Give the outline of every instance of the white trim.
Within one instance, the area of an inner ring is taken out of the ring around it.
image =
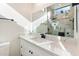
[[[35,30],[40,24],[45,22],[46,20],[47,22],[47,15],[46,12],[43,16],[31,23],[32,24],[31,28],[33,29],[31,30]]]
[[[0,47],[11,44],[8,42],[2,42],[1,44],[0,42]]]

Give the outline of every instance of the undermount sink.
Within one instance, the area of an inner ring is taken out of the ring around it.
[[[65,51],[65,47],[63,50],[63,47],[59,41],[51,41],[53,42],[43,43],[39,45],[44,48],[53,52],[54,50],[55,53],[59,53],[60,54],[61,53],[63,55],[71,55],[66,49]]]
[[[50,41],[52,42],[44,43],[43,43],[39,45],[48,49],[52,49],[50,50],[54,49],[53,50],[56,48],[62,49],[61,48],[61,46],[59,45],[60,44],[55,41]]]
[[[36,34],[31,34],[30,36],[28,35],[23,35],[20,37],[29,38],[28,42],[29,41],[34,42],[39,44],[43,44],[52,42],[58,39],[56,38],[58,37],[53,37],[53,38],[45,36],[47,37],[45,38],[41,38],[41,36]]]
[[[54,41],[57,41],[57,37],[53,37],[53,38],[50,37],[42,38],[39,36],[37,37],[31,37],[32,41],[37,42],[35,43],[43,44],[50,43]]]
[[[33,41],[37,43],[43,44],[46,43],[53,42],[53,40],[46,39],[42,38],[32,38]]]
[[[57,36],[59,37],[55,36],[46,36],[46,38],[41,38],[40,36],[36,35],[32,35],[28,36],[22,36],[20,37],[27,38],[29,39],[25,39],[28,41],[38,45],[43,48],[51,52],[57,53],[59,55],[71,55],[64,46],[62,42],[61,41],[61,37]]]
[[[39,36],[32,36],[29,38],[33,39],[31,40],[37,43],[43,44],[48,43],[50,43],[54,41],[57,41],[58,38],[55,36],[51,37],[47,36],[49,37],[46,36],[46,38],[41,38],[40,34]]]

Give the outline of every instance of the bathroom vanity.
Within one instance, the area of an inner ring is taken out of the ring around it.
[[[38,38],[37,34],[35,37],[33,34],[33,38],[31,34],[31,36],[26,35],[22,35],[19,37],[20,41],[20,55],[23,56],[69,56],[74,55],[70,53],[72,52],[73,54],[73,51],[70,51],[66,49],[68,48],[64,46],[62,42],[65,42],[63,41],[62,41],[57,38],[60,38],[56,36],[52,36],[48,35],[47,38],[43,39],[45,38],[40,38],[40,35]],[[76,48],[78,46],[72,46]],[[72,41],[71,44],[73,44]],[[70,47],[69,50],[71,47],[70,45]],[[76,50],[78,51],[77,48]],[[67,44],[66,42],[65,44]],[[62,38],[61,37],[61,39],[62,39]],[[74,49],[74,51],[75,51],[75,50]]]
[[[60,8],[54,9],[51,8],[53,7],[46,8],[48,9],[47,13],[50,15],[47,15],[47,21],[46,21],[42,23],[36,28],[35,29],[34,31],[33,29],[31,34],[20,35],[19,39],[20,41],[20,55],[25,56],[75,56],[79,55],[79,45],[76,38],[75,39],[76,34],[75,36],[77,28],[76,27],[76,20],[74,14],[76,14],[75,11],[74,6],[73,8],[72,4],[69,4]],[[44,34],[45,34],[45,38],[44,35],[43,35],[43,39],[40,34]]]
[[[53,55],[57,56],[56,55],[55,53],[52,53],[42,48],[41,45],[42,40],[34,39],[35,41],[32,40],[32,38],[30,38],[27,36],[21,36],[20,39],[20,50],[21,48],[20,53],[22,56],[53,56],[51,55],[55,56]],[[44,42],[46,40],[42,41]],[[45,42],[48,43],[48,42],[49,41]],[[37,40],[38,40],[38,41],[37,42]],[[43,43],[42,43],[42,44],[43,44]]]
[[[21,55],[24,56],[51,56],[52,54],[51,53],[46,51],[33,43],[26,41],[28,40],[21,39]],[[53,53],[53,55],[57,55],[55,54]]]

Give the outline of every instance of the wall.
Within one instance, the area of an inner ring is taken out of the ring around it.
[[[24,31],[23,28],[16,24],[16,22],[9,21],[0,19],[0,42],[5,42],[9,41],[10,43],[10,55],[19,55],[19,51],[18,47],[19,49],[19,44],[17,38],[19,37],[20,33],[22,33]]]
[[[30,21],[32,21],[32,15],[31,14],[33,10],[32,8],[33,4],[31,3],[8,3],[8,5],[15,9],[15,10],[26,18]]]
[[[2,3],[2,5],[0,2],[0,14],[5,17],[10,19],[14,19],[18,25],[22,26],[23,27],[27,30],[30,30],[31,26],[30,28],[31,22],[29,22],[29,20],[23,16],[14,9],[7,4],[6,3]]]
[[[5,18],[14,19],[15,22],[8,21],[4,20],[6,21],[0,20],[0,42],[9,41],[10,41],[10,55],[19,55],[19,42],[18,38],[20,33],[25,31],[24,30],[24,29],[29,30],[30,30],[30,22],[21,15],[18,13],[13,9],[6,4],[3,3],[2,5],[0,2],[0,14],[1,16],[0,17],[4,16]]]

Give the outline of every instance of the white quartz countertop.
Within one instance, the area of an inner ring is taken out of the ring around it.
[[[79,52],[79,49],[78,46],[74,43],[72,41],[69,42],[69,41],[60,41],[60,40],[59,41],[57,37],[54,37],[50,40],[50,38],[47,39],[43,39],[43,38],[33,38],[33,37],[29,37],[28,35],[20,35],[20,38],[23,38],[24,40],[26,40],[32,43],[31,43],[36,45],[52,53],[54,53],[60,56],[72,56],[72,55],[79,55],[78,51]],[[48,39],[49,39],[49,40]],[[55,40],[54,40],[55,39]],[[70,43],[71,42],[71,43]]]
[[[69,39],[71,40],[61,41],[64,46],[68,52],[70,52],[72,56],[79,56],[79,44],[76,39],[72,40],[73,39]]]

